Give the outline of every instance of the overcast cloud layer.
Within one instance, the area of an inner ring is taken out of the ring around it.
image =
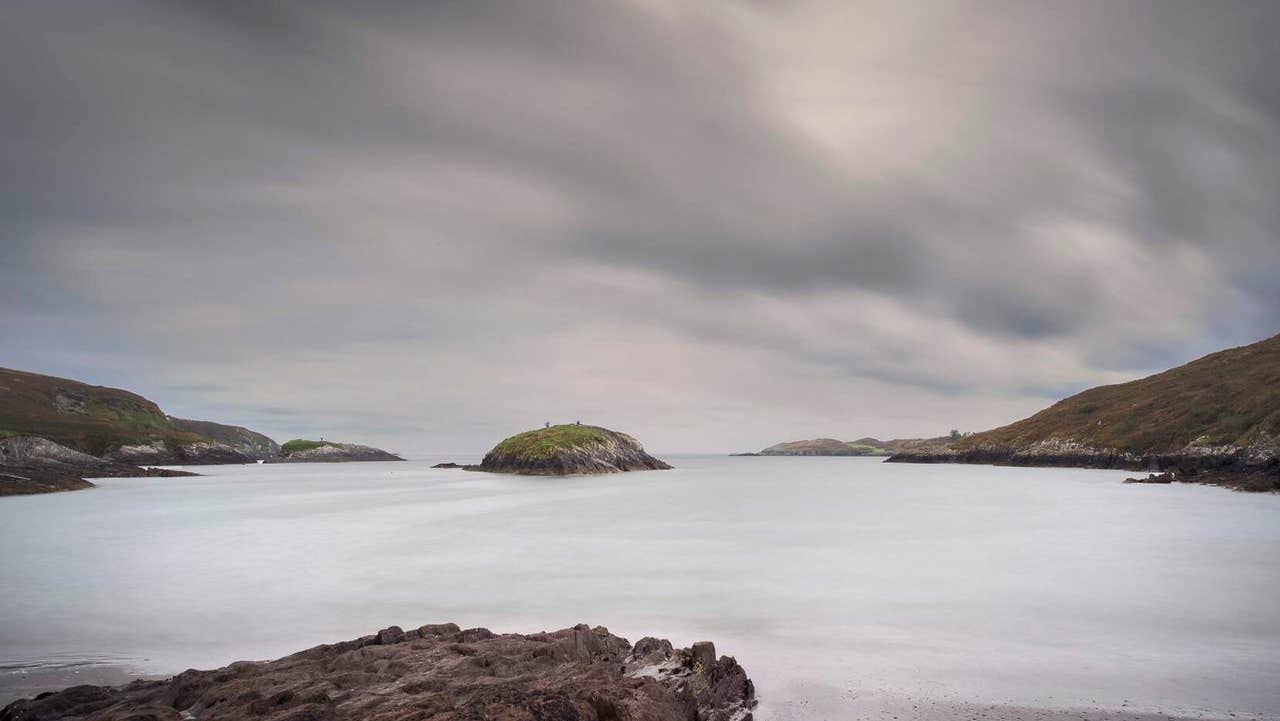
[[[1083,387],[1123,380],[1280,332],[1280,3],[1071,2],[1033,3],[665,2],[223,3],[11,2],[0,7],[0,364],[138,390],[177,415],[245,424],[281,438],[310,434],[384,444],[403,451],[482,451],[500,437],[544,422],[580,419],[630,431],[658,451],[750,450],[787,438],[930,435],[1004,424]]]

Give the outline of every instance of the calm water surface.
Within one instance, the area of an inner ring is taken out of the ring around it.
[[[757,683],[765,719],[850,716],[859,699],[877,695],[1050,706],[1149,709],[1178,713],[1280,714],[1280,496],[1247,495],[1205,487],[1121,485],[1125,472],[883,464],[873,458],[735,458],[672,457],[679,470],[586,478],[526,478],[430,469],[429,463],[203,467],[201,479],[104,479],[94,491],[0,499],[0,672],[35,665],[124,665],[132,672],[163,674],[245,658],[272,658],[312,645],[363,635],[394,623],[407,627],[446,621],[524,632],[591,622],[633,639],[658,634],[681,644],[708,638],[741,661]]]

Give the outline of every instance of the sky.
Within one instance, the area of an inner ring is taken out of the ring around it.
[[[920,437],[1003,425],[1088,386],[1124,381],[1280,332],[1280,10],[1278,2],[676,2],[668,0],[505,2],[116,2],[9,0],[0,14],[0,365],[130,389],[157,401],[171,415],[246,425],[282,440],[300,435],[372,443],[409,453],[482,452],[503,436],[551,422],[580,420],[630,432],[656,452],[744,451],[795,438]]]

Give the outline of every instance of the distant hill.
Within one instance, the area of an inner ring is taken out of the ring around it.
[[[247,429],[202,421],[192,421],[170,418],[152,401],[126,390],[86,384],[78,381],[16,370],[0,368],[0,438],[18,436],[44,438],[80,452],[122,463],[157,464],[197,463],[243,463],[262,457],[256,449],[273,447],[275,441]]]
[[[1063,465],[1175,471],[1187,479],[1204,472],[1206,481],[1227,474],[1250,476],[1249,485],[1280,486],[1280,335],[1250,345],[1221,351],[1161,373],[1130,382],[1093,388],[1065,399],[1028,418],[990,431],[973,434],[938,448],[900,453],[890,460],[926,462],[978,462],[1026,465]]]
[[[904,451],[941,445],[945,446],[949,439],[947,437],[923,439],[895,439],[884,442],[870,436],[851,441],[842,441],[830,438],[823,438],[785,442],[776,444],[756,453],[743,453],[734,455],[779,456],[887,456]]]

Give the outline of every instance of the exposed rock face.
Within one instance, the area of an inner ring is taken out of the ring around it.
[[[170,420],[177,429],[199,435],[232,448],[252,460],[264,459],[278,455],[280,451],[280,445],[267,436],[243,427],[216,423],[208,421],[190,420],[170,417]]]
[[[1274,440],[1265,435],[1249,447],[1187,447],[1170,453],[1141,453],[1113,448],[1097,448],[1069,439],[1050,439],[1021,446],[987,445],[962,447],[937,446],[896,454],[887,462],[928,463],[969,463],[998,465],[1075,467],[1167,472],[1173,480],[1223,486],[1244,491],[1280,491],[1280,458],[1275,457]]]
[[[14,436],[0,440],[0,463],[13,464],[25,463],[62,464],[76,466],[93,466],[104,464],[101,459],[75,450],[43,438],[27,436]]]
[[[95,485],[84,478],[167,476],[191,476],[196,474],[180,471],[146,468],[103,460],[42,438],[17,436],[0,439],[0,495],[24,495],[91,488]]]
[[[496,635],[485,629],[461,630],[451,623],[405,631],[395,626],[353,641],[320,646],[271,662],[238,662],[214,671],[187,671],[167,681],[137,681],[117,689],[83,685],[33,699],[19,700],[0,710],[0,721],[48,721],[71,718],[113,721],[140,719],[175,721],[263,718],[277,721],[315,719],[338,721],[478,720],[507,721],[749,721],[755,702],[753,685],[733,657],[716,658],[713,644],[703,642],[676,651],[669,642],[646,637],[632,647],[627,640],[585,625],[550,633]]]
[[[466,466],[470,470],[531,475],[589,475],[644,470],[664,470],[672,468],[668,464],[646,453],[638,441],[627,434],[595,426],[573,425],[560,425],[519,434],[502,441],[489,452],[478,466]]]
[[[103,457],[108,460],[127,464],[183,465],[241,464],[254,462],[255,458],[249,456],[229,445],[213,441],[198,441],[187,443],[160,440],[156,440],[145,444],[123,445],[108,451]]]
[[[314,446],[294,449],[289,446],[294,442],[290,442],[282,446],[281,456],[266,459],[266,463],[341,462],[372,461],[403,461],[404,459],[388,452],[374,447],[356,444],[329,442],[317,442]]]

